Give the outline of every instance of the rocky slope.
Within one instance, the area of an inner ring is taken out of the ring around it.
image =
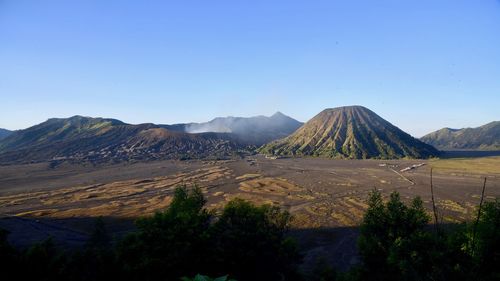
[[[281,156],[316,156],[336,158],[364,159],[373,158],[389,159],[406,157],[411,158],[425,158],[439,154],[436,149],[409,135],[365,107],[359,106],[349,106],[324,110],[305,124],[290,136],[263,146],[260,151],[266,154]]]

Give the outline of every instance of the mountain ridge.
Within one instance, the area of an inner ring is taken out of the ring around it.
[[[68,160],[98,162],[111,162],[162,159],[182,159],[216,157],[230,157],[245,147],[234,140],[233,136],[225,134],[200,134],[192,135],[180,132],[172,132],[151,123],[134,125],[128,124],[115,119],[74,116],[69,118],[53,118],[24,130],[17,131],[0,141],[0,163],[15,163],[38,162],[57,160]]]
[[[463,128],[461,129],[445,128],[432,132],[422,137],[421,140],[440,149],[447,150],[459,149],[468,150],[500,150],[500,121],[493,121],[481,126],[473,128]]]
[[[14,132],[6,129],[0,128],[0,140],[8,136]]]

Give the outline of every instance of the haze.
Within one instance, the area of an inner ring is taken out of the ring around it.
[[[500,2],[495,0],[475,1],[451,0],[415,0],[411,1],[315,1],[314,5],[306,1],[176,1],[45,1],[0,1],[0,128],[22,129],[55,117],[68,117],[76,114],[115,118],[131,123],[153,122],[158,123],[204,122],[220,116],[242,116],[271,115],[278,110],[301,121],[307,121],[324,108],[355,104],[365,105],[402,129],[417,137],[443,127],[474,127],[499,119],[500,94],[500,35]]]

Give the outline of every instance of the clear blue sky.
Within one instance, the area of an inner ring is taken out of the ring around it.
[[[78,1],[0,0],[0,128],[22,129],[52,117],[66,117],[77,115],[110,117],[133,123],[149,122],[168,123],[209,120],[217,116],[238,116],[269,115],[279,110],[301,121],[306,121],[324,108],[355,104],[367,106],[394,124],[416,136],[444,127],[477,126],[500,118],[500,0],[438,0],[346,1],[240,0],[160,1],[86,0]]]

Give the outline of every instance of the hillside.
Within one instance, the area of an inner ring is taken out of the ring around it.
[[[279,112],[269,117],[263,116],[259,116],[246,118],[240,117],[220,117],[205,123],[196,123],[169,125],[162,125],[165,129],[189,133],[204,133],[208,132],[221,133],[231,133],[237,138],[239,142],[249,145],[261,146],[266,143],[288,136],[297,130],[303,123],[300,122]]]
[[[305,124],[293,134],[288,137],[263,146],[260,151],[266,154],[281,156],[316,156],[336,158],[346,158],[357,159],[378,158],[387,159],[408,157],[413,158],[426,158],[439,153],[436,149],[414,138],[382,118],[370,110],[361,106],[349,106],[324,110]]]
[[[0,142],[0,152],[14,150],[31,146],[41,146],[52,143],[63,141],[67,141],[87,138],[104,134],[112,128],[121,125],[126,125],[122,122],[114,119],[92,118],[78,116],[74,116],[70,118],[53,118],[24,130],[20,130],[15,132]]]
[[[0,140],[6,137],[12,133],[13,132],[5,129],[0,128]]]
[[[234,141],[232,135],[222,134],[198,134],[194,135],[177,132],[172,132],[153,124],[130,125],[114,119],[109,119],[75,116],[67,119],[50,119],[40,124],[24,130],[17,131],[0,141],[0,163],[13,163],[38,162],[52,160],[72,160],[98,162],[163,159],[176,159],[214,157],[229,157],[243,147]]]
[[[482,150],[500,150],[500,121],[496,121],[487,124],[480,127],[474,128],[455,129],[445,128],[431,133],[421,138],[421,140],[440,149],[447,150],[461,149]]]

